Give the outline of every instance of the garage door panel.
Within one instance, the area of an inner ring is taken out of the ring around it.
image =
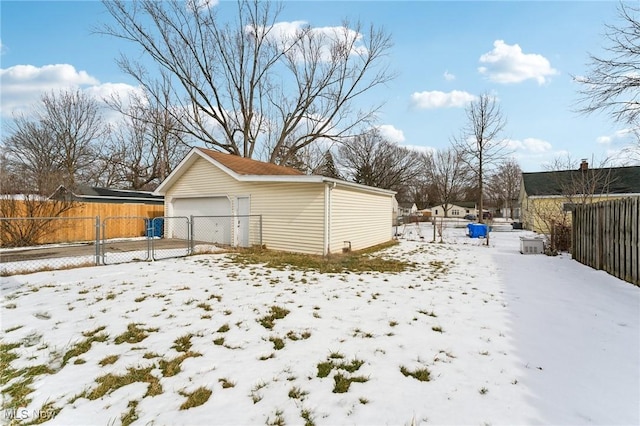
[[[231,243],[231,205],[229,199],[225,197],[201,197],[199,198],[180,198],[172,200],[173,210],[173,216],[184,216],[188,217],[195,216],[192,225],[192,231],[195,242],[201,242],[223,244],[227,245]]]

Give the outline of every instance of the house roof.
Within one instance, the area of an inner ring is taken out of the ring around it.
[[[215,151],[203,148],[196,148],[222,165],[240,175],[260,175],[264,176],[287,175],[304,175],[304,173],[292,168],[259,161],[230,154]]]
[[[278,182],[301,183],[328,183],[367,192],[382,193],[389,195],[394,195],[395,191],[377,188],[318,175],[307,175],[295,169],[214,151],[209,149],[196,147],[192,149],[165,180],[159,185],[154,194],[166,194],[168,190],[197,159],[204,159],[220,169],[236,180],[246,182]]]
[[[529,196],[549,196],[566,195],[570,188],[581,188],[583,179],[593,183],[593,194],[640,194],[640,165],[631,167],[593,168],[585,171],[577,170],[570,170],[528,173],[522,173],[524,191]]]
[[[449,208],[450,207],[455,207],[453,206],[460,207],[474,209],[476,208],[476,203],[471,201],[453,201],[448,203]],[[433,208],[438,207],[442,207],[445,205],[443,203],[430,207]]]
[[[115,189],[96,187],[81,184],[71,189],[61,185],[56,190],[49,198],[52,199],[68,199],[76,201],[95,202],[130,203],[163,204],[164,197],[151,192]]]
[[[410,209],[416,206],[416,204],[411,202],[401,202],[403,203],[399,203],[399,205],[400,207]]]

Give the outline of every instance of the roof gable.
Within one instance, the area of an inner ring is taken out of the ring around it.
[[[568,192],[572,192],[572,188],[581,188],[583,182],[592,182],[585,185],[594,188],[593,193],[598,194],[606,193],[611,194],[640,194],[640,165],[631,167],[601,168],[585,170],[570,170],[528,173],[522,173],[524,191],[529,196],[547,196],[568,195]]]
[[[285,175],[304,175],[304,173],[292,168],[264,162],[242,157],[235,155],[223,153],[203,148],[196,148],[203,153],[234,172],[240,175],[272,176]]]
[[[249,182],[266,182],[275,183],[279,182],[298,183],[328,183],[354,189],[358,191],[383,194],[393,196],[395,191],[377,188],[318,175],[307,175],[295,169],[223,153],[203,148],[196,147],[191,150],[158,187],[153,194],[166,194],[170,189],[198,159],[203,159],[238,181]]]

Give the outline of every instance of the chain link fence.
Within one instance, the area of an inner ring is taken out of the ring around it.
[[[35,270],[49,270],[94,265],[98,262],[100,231],[99,218],[92,217],[61,218],[57,217],[38,217],[34,218],[0,218],[0,275],[9,275],[29,272]]]
[[[0,218],[0,276],[5,276],[38,271],[139,261],[147,261],[186,256],[195,253],[211,252],[223,247],[247,247],[262,244],[262,216],[220,216],[164,217],[149,218],[139,216],[107,217],[102,220],[98,217],[61,218],[57,217],[31,218]]]

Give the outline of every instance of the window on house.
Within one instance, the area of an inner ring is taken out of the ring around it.
[[[457,216],[461,215],[460,214],[460,211],[457,209],[453,209],[452,211],[452,215]]]
[[[436,208],[435,212],[436,216],[438,214],[438,210]]]

